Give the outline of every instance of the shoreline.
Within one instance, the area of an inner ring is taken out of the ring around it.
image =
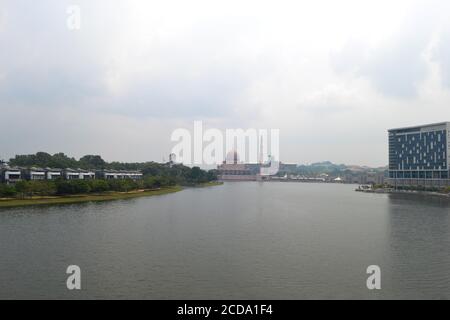
[[[29,199],[8,199],[0,200],[0,208],[10,208],[32,206],[47,205],[70,204],[89,202],[98,202],[119,200],[153,196],[174,193],[184,190],[181,186],[174,186],[176,187],[171,187],[152,190],[144,190],[128,192],[115,192],[100,194],[90,194],[66,196],[40,197]]]
[[[113,192],[98,194],[66,195],[68,196],[53,196],[35,197],[31,199],[0,199],[0,209],[5,208],[12,208],[32,206],[49,205],[71,204],[91,202],[99,202],[119,200],[130,199],[142,197],[146,197],[169,194],[179,192],[187,188],[203,188],[221,185],[224,183],[215,181],[186,187],[180,186],[176,186],[150,190],[139,190],[128,192]]]
[[[357,189],[354,191],[359,192],[365,193],[380,194],[401,194],[414,195],[433,196],[442,198],[450,200],[450,194],[442,193],[431,191],[424,191],[408,190],[404,190],[382,189],[377,189],[359,190]]]
[[[224,182],[218,181],[210,181],[212,182],[203,183],[192,186],[194,188],[203,188],[215,186],[219,186],[224,184]]]

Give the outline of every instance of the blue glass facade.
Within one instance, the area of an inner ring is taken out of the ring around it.
[[[419,184],[429,181],[447,180],[449,179],[450,145],[450,123],[441,123],[416,127],[396,129],[389,130],[389,176],[391,180],[408,180],[409,184],[413,179],[415,184]],[[448,181],[444,181],[442,184],[448,184]]]

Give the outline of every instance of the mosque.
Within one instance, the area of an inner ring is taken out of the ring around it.
[[[297,164],[286,164],[278,161],[270,156],[268,162],[262,162],[262,154],[260,157],[260,162],[248,164],[240,161],[238,153],[236,151],[232,151],[227,154],[224,162],[218,166],[218,178],[223,181],[259,181],[270,180],[275,176],[279,174],[291,174],[296,172],[297,168]]]
[[[225,160],[222,164],[218,166],[218,176],[220,180],[229,181],[254,181],[258,180],[260,173],[261,164],[247,164],[239,162],[239,154],[235,151],[230,151],[227,155]]]

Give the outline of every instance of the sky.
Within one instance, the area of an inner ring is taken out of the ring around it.
[[[108,161],[166,161],[174,143],[169,139],[176,128],[193,129],[193,121],[203,121],[205,127],[223,130],[237,128],[280,129],[280,159],[285,162],[304,164],[323,161],[356,165],[383,166],[388,163],[387,129],[421,124],[450,121],[450,2],[445,0],[410,1],[371,1],[351,0],[329,1],[237,1],[69,0],[0,0],[0,159],[43,151],[51,153],[61,152],[77,157],[87,154],[99,154]],[[73,5],[80,9],[80,29],[69,28]]]

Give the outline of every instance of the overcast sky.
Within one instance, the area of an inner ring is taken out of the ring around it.
[[[387,128],[450,121],[450,1],[363,1],[359,0],[319,1],[228,1],[70,0],[0,0],[0,159],[39,151],[62,152],[77,157],[87,154],[101,154],[106,160],[131,161],[161,160],[171,151],[170,135],[175,128],[193,128],[193,120],[202,120],[208,128],[280,128],[280,156],[286,162],[307,163],[328,160],[338,163],[382,166],[387,164]],[[81,8],[81,30],[69,30],[67,7],[74,4]]]

